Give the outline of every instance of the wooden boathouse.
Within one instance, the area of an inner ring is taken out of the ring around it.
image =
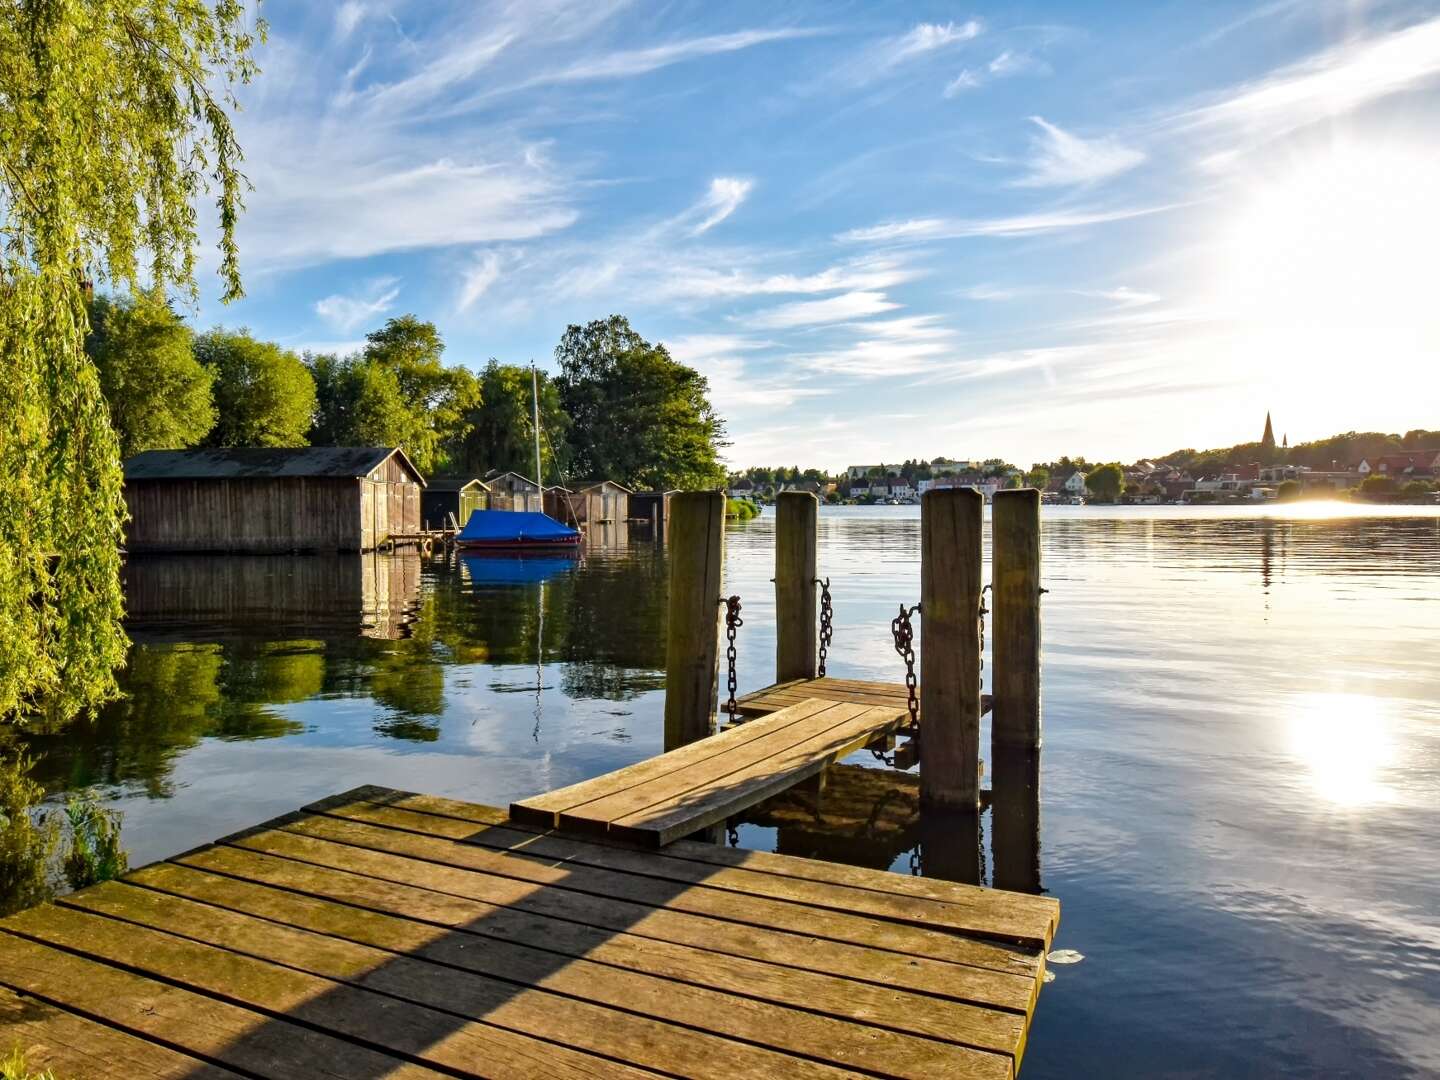
[[[544,512],[541,488],[536,482],[514,471],[500,473],[491,471],[484,479],[489,491],[489,509],[512,511]]]
[[[626,520],[629,515],[629,502],[632,491],[623,485],[611,480],[588,480],[577,482],[574,486],[573,503],[577,517],[582,521],[592,524],[612,523]]]
[[[489,509],[489,487],[481,478],[462,475],[439,475],[429,478],[421,499],[421,519],[426,528],[444,528],[452,516],[459,528],[463,528],[473,510]]]
[[[130,553],[178,552],[255,553],[370,551],[389,542],[394,535],[418,534],[421,527],[421,495],[426,483],[400,447],[308,447],[304,448],[220,448],[146,451],[124,461],[124,495],[130,517],[125,546]]]

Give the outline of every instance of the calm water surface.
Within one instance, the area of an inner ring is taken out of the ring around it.
[[[1290,513],[1243,510],[1046,508],[1045,515],[1045,744],[1041,765],[1039,885],[1064,904],[1057,947],[1084,953],[1043,990],[1023,1073],[1028,1077],[1440,1076],[1440,513],[1414,507],[1337,517],[1305,506]],[[50,791],[97,785],[123,813],[133,864],[162,857],[363,782],[501,804],[659,753],[663,689],[664,549],[620,531],[580,561],[392,557],[135,560],[127,571],[133,647],[123,700],[92,724],[31,739]],[[887,626],[897,604],[918,600],[919,510],[847,508],[822,512],[819,561],[836,597],[831,675],[899,680]],[[728,530],[727,587],[744,598],[739,677],[742,691],[773,682],[773,534],[770,516]],[[985,880],[1007,877],[1006,822],[982,818]],[[899,869],[941,867],[943,842],[932,838],[920,850],[881,853]],[[775,829],[742,826],[740,844],[764,849],[787,843]]]

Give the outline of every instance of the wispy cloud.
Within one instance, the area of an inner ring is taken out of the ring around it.
[[[807,378],[781,374],[757,374],[744,354],[773,347],[773,342],[741,335],[719,334],[698,334],[667,339],[664,344],[674,358],[700,371],[710,384],[712,398],[723,415],[732,418],[737,410],[771,410],[790,406],[801,400],[825,396],[832,392],[828,387],[807,385]]]
[[[456,312],[462,312],[467,310],[484,295],[499,278],[501,273],[500,256],[494,251],[483,251],[476,253],[469,264],[462,270],[461,285],[456,301]]]
[[[972,40],[981,34],[983,27],[979,20],[972,19],[961,23],[949,22],[944,24],[928,23],[917,24],[908,32],[890,40],[881,47],[879,56],[883,67],[892,67],[916,57],[957,44]]]
[[[367,14],[366,6],[358,0],[346,0],[337,7],[335,15],[335,33],[337,38],[344,39],[350,36]]]
[[[983,85],[983,80],[979,74],[968,68],[963,70],[944,87],[943,94],[944,98],[951,98],[968,90],[975,89]]]
[[[1088,296],[1111,301],[1122,307],[1132,307],[1148,305],[1160,301],[1161,297],[1156,294],[1134,289],[1127,286],[1120,286],[1112,289],[1100,290],[1078,290],[1079,295]]]
[[[349,332],[389,310],[400,293],[399,279],[395,277],[380,277],[368,282],[359,293],[350,295],[333,294],[314,302],[313,309],[318,315],[340,331]]]
[[[1044,75],[1051,72],[1050,64],[1030,52],[1006,50],[998,54],[982,67],[966,67],[946,85],[942,93],[945,98],[952,98],[967,91],[979,88],[994,79],[1003,79],[1028,74]]]
[[[794,302],[777,306],[745,316],[745,321],[748,325],[764,329],[790,328],[846,322],[896,309],[901,306],[887,299],[882,291],[853,291],[820,300]]]
[[[915,341],[879,337],[871,339],[862,339],[849,346],[833,350],[804,354],[794,357],[794,361],[820,374],[865,379],[913,375],[930,370],[940,359],[951,351],[951,346],[941,341]]]
[[[692,38],[646,48],[612,52],[585,59],[547,73],[540,73],[524,85],[534,85],[632,77],[696,58],[738,51],[769,43],[814,36],[825,31],[817,29],[795,28],[780,28],[743,31]]]
[[[1230,153],[1277,138],[1319,120],[1349,112],[1381,98],[1427,84],[1440,77],[1440,16],[1394,32],[1337,46],[1305,61],[1245,85],[1212,102],[1166,118],[1165,125],[1185,129],[1229,133],[1238,144],[1229,146]],[[1230,156],[1224,153],[1212,162],[1223,164]]]
[[[1174,204],[1104,210],[1059,210],[984,219],[925,218],[886,223],[874,226],[854,229],[838,234],[837,240],[852,243],[894,243],[975,237],[1025,237],[1063,231],[1146,216],[1174,209]]]
[[[1127,146],[1110,136],[1087,140],[1066,131],[1038,116],[1031,116],[1031,120],[1041,131],[1033,140],[1028,174],[1013,182],[1014,186],[1027,187],[1065,186],[1079,184],[1091,184],[1126,172],[1145,161],[1146,155],[1140,150]]]
[[[690,212],[690,216],[697,216],[701,219],[689,229],[690,236],[699,236],[726,219],[746,200],[754,185],[752,180],[729,177],[716,177],[711,182],[708,192]]]

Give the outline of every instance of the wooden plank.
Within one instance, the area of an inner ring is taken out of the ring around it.
[[[795,894],[776,892],[770,876],[844,887],[831,894],[845,911],[866,911],[884,918],[906,919],[905,909],[879,906],[887,895],[934,900],[971,914],[967,923],[927,909],[916,916],[925,926],[944,925],[962,932],[1018,941],[1032,947],[1048,949],[1058,924],[1060,905],[1056,899],[815,860],[682,840],[669,845],[660,853],[644,854],[563,837],[535,838],[524,828],[510,828],[502,810],[435,796],[409,793],[368,785],[310,805],[306,810],[345,816],[512,849],[522,849],[534,855],[625,868],[644,866],[652,876],[671,876],[746,893],[796,899]],[[370,807],[411,811],[415,814],[479,825],[498,826],[479,833],[463,828],[456,830],[423,817],[385,818],[374,815]],[[734,876],[713,872],[695,878],[696,871],[675,867],[674,860],[688,860],[709,866],[753,872]],[[806,896],[805,901],[824,904],[823,893]],[[869,898],[850,894],[852,888],[870,894]]]
[[[11,933],[134,969],[147,975],[259,1011],[305,1023],[381,1051],[444,1070],[483,1072],[485,1076],[526,1078],[538,1075],[571,1077],[646,1076],[650,1073],[434,1009],[410,1003],[401,1008],[393,997],[223,949],[71,909],[46,905],[12,916],[1,925]]]
[[[658,807],[663,813],[683,804],[697,822],[677,834],[682,836],[723,818],[755,800],[734,807],[735,798],[724,798],[735,777],[757,768],[768,773],[768,763],[799,754],[820,766],[834,732],[853,733],[857,724],[873,733],[892,721],[898,725],[899,714],[888,715],[855,703],[812,701],[796,706],[796,713],[810,713],[797,722],[788,710],[751,725],[752,739],[731,742],[722,736],[693,745],[713,747],[711,756],[661,770],[599,799],[573,806],[558,815],[558,827],[602,833],[628,820],[627,832],[643,831],[631,838],[663,844],[673,837],[652,837],[645,828],[643,812]],[[629,768],[614,774],[620,780],[633,775]],[[663,766],[668,755],[652,760]],[[723,812],[715,813],[714,806],[720,805]]]
[[[227,1066],[248,1075],[285,1080],[349,1080],[356,1077],[381,1077],[414,1080],[439,1076],[435,1071],[280,1018],[254,1011],[35,942],[4,932],[5,924],[0,924],[0,984],[129,1034]]]
[[[477,844],[461,844],[391,828],[328,817],[304,819],[285,825],[283,831],[521,881],[672,910],[883,949],[916,958],[924,957],[1004,971],[1034,973],[1037,960],[1028,952],[943,931],[720,889],[686,887],[686,883],[633,874],[551,857],[527,857],[523,852],[491,850]]]
[[[893,709],[870,707],[840,725],[740,771],[721,778],[716,786],[700,787],[668,803],[659,803],[611,822],[609,831],[619,838],[646,842],[659,847],[694,833],[697,829],[723,820],[807,778],[821,773],[825,767],[867,744],[878,733],[887,733],[899,727],[905,715]],[[852,708],[848,703],[837,706],[837,710]]]
[[[707,739],[640,762],[627,768],[510,804],[510,817],[515,821],[548,828],[556,824],[559,814],[573,807],[587,803],[689,764],[706,760],[716,753],[765,736],[833,706],[832,702],[818,702],[777,719],[771,727],[750,725],[731,728]]]
[[[900,952],[816,936],[808,925],[796,932],[764,923],[745,923],[671,906],[654,906],[624,898],[537,887],[531,882],[412,858],[380,849],[365,849],[281,830],[250,835],[233,841],[239,847],[427,889],[531,913],[690,946],[973,1003],[987,1003],[1027,1012],[1033,1005],[1039,966],[1035,960],[998,947],[962,951],[973,963]],[[752,916],[762,920],[770,913],[767,908]]]
[[[1000,986],[1008,1005],[981,1005],[866,983],[835,975],[734,955],[495,905],[421,887],[236,848],[213,848],[187,856],[185,864],[158,864],[131,875],[139,884],[265,915],[269,896],[279,893],[288,903],[284,918],[306,917],[311,928],[319,929],[321,916],[309,914],[308,903],[328,900],[383,915],[395,915],[447,931],[536,948],[618,969],[806,1009],[837,1018],[858,1017],[885,1028],[970,1045],[985,1045],[990,1038],[1008,1039],[1013,1024],[1024,1030],[1024,1000],[1010,996],[1020,980],[1006,979]],[[365,924],[355,919],[350,928],[358,932]]]
[[[865,702],[884,705],[897,704],[903,708],[907,707],[908,697],[902,684],[896,684],[851,682],[858,685],[840,685],[841,681],[828,678],[813,680],[794,680],[753,692],[737,700],[742,712],[763,715],[810,698]],[[991,712],[993,705],[992,694],[981,694],[981,714]]]
[[[37,1075],[48,1070],[61,1077],[82,1077],[86,1080],[130,1080],[139,1076],[167,1080],[240,1080],[240,1074],[61,1009],[33,997],[24,997],[0,988],[0,1059],[18,1050],[28,1071]]]
[[[502,980],[529,988],[517,1000],[508,995],[486,1019],[507,1018],[527,999],[548,1010],[531,1032],[578,1030],[570,1041],[583,1048],[615,1054],[615,1046],[640,1048],[634,1063],[669,1069],[678,1055],[695,1075],[722,1075],[737,1066],[790,1067],[754,1047],[897,1076],[930,1077],[937,1069],[1006,1076],[1024,1031],[1021,1017],[972,1008],[969,1034],[987,1045],[944,1045],[861,1024],[520,945],[458,933],[446,928],[212,877],[174,866],[167,868],[173,893],[124,886],[88,892],[75,903],[112,915],[239,950],[290,948],[281,958],[292,965],[305,956],[313,934],[350,942],[361,986],[380,982],[388,992],[459,1012],[478,980]],[[369,949],[392,955],[374,975],[367,968]],[[595,1005],[624,1012],[601,1014],[604,1032],[588,1026]],[[659,1042],[661,1056],[649,1062],[643,1056],[650,1042]],[[418,970],[415,984],[399,976],[408,966]],[[694,1039],[669,1025],[696,1029]],[[1007,1059],[1004,1069],[996,1069],[995,1054]],[[276,923],[284,925],[277,935],[265,929]]]
[[[665,715],[665,749],[672,750],[710,734],[717,698],[718,635],[722,589],[723,542],[725,495],[720,492],[687,492],[673,496],[667,554],[669,562]]]
[[[600,988],[590,983],[600,968],[572,975],[561,993],[535,987],[537,970],[560,978],[569,962],[556,956],[525,968],[515,950],[495,958],[496,975],[485,975],[348,939],[348,935],[302,929],[184,898],[112,882],[82,892],[69,900],[74,907],[126,922],[145,938],[153,930],[367,990],[468,1021],[542,1039],[643,1068],[672,1072],[679,1062],[685,1074],[698,1080],[779,1075],[833,1079],[846,1074],[840,1068],[640,1015],[644,1003],[629,1012],[593,1003]],[[915,1077],[957,1065],[1000,1064],[995,1055],[924,1040],[891,1037],[887,1040],[901,1067],[893,1074]],[[835,1048],[844,1066],[855,1067],[860,1062],[844,1060],[844,1049],[868,1033],[852,1025],[831,1025],[845,1030]],[[788,1010],[751,1008],[750,1023],[773,1026]],[[630,990],[640,993],[645,980],[631,980]],[[651,986],[651,997],[664,996],[664,988]],[[677,988],[669,995],[672,1001],[685,993]],[[468,1062],[472,1070],[479,1071],[479,1059]],[[882,1033],[870,1032],[874,1044]]]
[[[921,552],[921,594],[923,626],[920,681],[923,742],[921,773],[921,803],[976,811],[979,801],[980,651],[978,617],[981,588],[981,562],[984,497],[974,488],[933,489],[922,495]]]
[[[817,669],[817,531],[818,499],[811,492],[781,492],[776,498],[775,549],[775,579],[776,675],[778,680],[815,677]]]

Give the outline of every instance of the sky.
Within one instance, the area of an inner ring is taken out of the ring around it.
[[[348,0],[264,5],[271,31],[236,122],[252,186],[238,234],[247,298],[223,307],[210,274],[195,320],[244,327],[296,350],[351,351],[388,318],[409,312],[438,324],[450,363],[535,362],[548,371],[565,326],[622,312],[637,331],[704,373],[728,430],[730,463],[830,467],[919,457],[1118,460],[1259,439],[1267,409],[1292,443],[1344,431],[1440,426],[1440,2],[1266,2],[775,3],[596,0]]]

